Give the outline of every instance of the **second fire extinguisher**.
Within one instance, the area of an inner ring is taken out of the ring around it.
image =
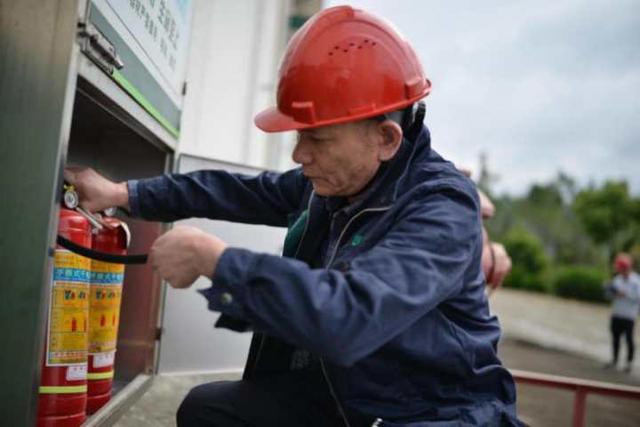
[[[87,413],[92,414],[110,400],[114,371],[114,362],[120,313],[120,308],[125,265],[123,264],[91,260],[89,343],[88,372]],[[105,217],[102,221],[105,226],[100,230],[95,231],[92,242],[92,250],[114,255],[126,255],[129,239],[129,232],[125,223],[111,217]]]

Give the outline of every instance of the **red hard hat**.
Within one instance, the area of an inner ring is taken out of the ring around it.
[[[431,86],[414,51],[406,40],[388,23],[364,11],[346,6],[340,6],[323,10],[317,13],[298,30],[289,43],[279,71],[279,81],[277,93],[277,107],[272,107],[255,116],[255,124],[264,131],[273,132],[309,128],[342,123],[375,116],[406,107],[429,94]]]
[[[630,255],[626,253],[619,253],[616,257],[614,263],[616,272],[623,273],[629,271],[632,267],[632,259]]]

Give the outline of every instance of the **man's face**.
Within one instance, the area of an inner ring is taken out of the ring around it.
[[[294,161],[302,166],[303,174],[312,182],[315,192],[322,196],[336,196],[349,197],[358,194],[369,182],[373,178],[381,163],[374,128],[375,122],[363,121],[298,131],[298,141],[292,155]]]

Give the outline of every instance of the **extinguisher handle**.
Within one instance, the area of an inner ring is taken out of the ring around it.
[[[124,255],[119,255],[107,253],[84,247],[60,235],[57,235],[57,244],[68,250],[77,254],[94,260],[112,263],[123,264],[145,264],[148,259],[148,254]]]

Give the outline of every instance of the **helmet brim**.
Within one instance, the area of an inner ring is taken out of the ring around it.
[[[365,119],[404,108],[425,97],[430,94],[430,82],[427,80],[428,85],[423,91],[413,98],[372,110],[365,111],[359,114],[354,114],[322,121],[318,121],[313,123],[308,123],[297,121],[294,118],[283,113],[275,106],[268,108],[257,114],[254,118],[254,122],[257,127],[262,130],[268,133],[308,129],[340,124]]]
[[[284,114],[277,109],[277,107],[271,107],[257,114],[254,119],[254,122],[257,127],[262,130],[270,133],[297,130],[313,126],[312,125],[294,120],[293,118]]]

